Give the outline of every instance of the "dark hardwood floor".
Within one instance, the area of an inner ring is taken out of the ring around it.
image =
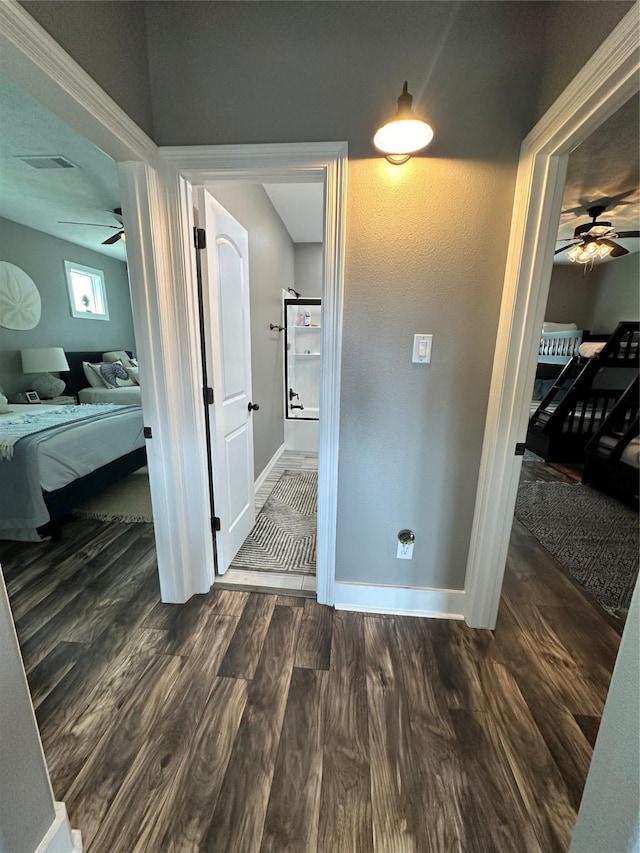
[[[160,605],[151,527],[75,520],[59,544],[0,543],[0,552],[56,798],[66,802],[73,827],[79,828],[89,853],[192,851],[335,853],[476,853],[567,850],[619,642],[619,633],[520,524],[515,525],[496,632],[474,631],[461,622],[335,612],[308,599],[219,590],[180,606]]]

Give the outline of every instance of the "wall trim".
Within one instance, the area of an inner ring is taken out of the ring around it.
[[[65,804],[61,802],[54,802],[55,814],[54,820],[34,853],[82,853],[83,849],[80,830],[72,830],[69,822]]]
[[[463,620],[464,616],[464,607],[465,591],[458,590],[404,587],[355,583],[335,581],[335,609],[384,614]]]
[[[187,181],[189,188],[223,180],[323,182],[325,189],[325,226],[323,250],[324,276],[322,340],[323,364],[320,389],[320,405],[322,413],[320,420],[318,479],[317,596],[320,603],[333,605],[335,572],[339,438],[344,259],[347,175],[347,142],[322,142],[254,145],[197,146],[160,148],[160,159],[168,187],[177,180]],[[178,244],[174,228],[174,283],[183,282],[185,292],[194,275],[185,252],[186,241]],[[169,220],[188,222],[191,214],[187,193],[180,199],[174,194],[166,199]]]
[[[146,134],[60,45],[14,0],[4,0],[0,4],[0,70],[81,134],[91,140],[115,160],[142,160],[153,164],[157,158],[158,148]]]
[[[256,479],[254,485],[254,491],[256,492],[260,489],[282,455],[286,450],[284,442],[276,451],[261,473]]]
[[[548,293],[569,153],[638,90],[640,33],[637,2],[524,140],[518,168],[508,253],[470,546],[465,587],[465,619],[473,627],[492,629],[496,623],[522,458],[514,455],[515,443],[525,439],[539,340]]]

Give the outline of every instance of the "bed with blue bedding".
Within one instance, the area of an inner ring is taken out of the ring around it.
[[[78,505],[146,464],[146,456],[141,407],[102,404],[73,406],[37,405],[10,405],[10,411],[0,415],[0,539],[35,541],[56,532],[59,522]]]

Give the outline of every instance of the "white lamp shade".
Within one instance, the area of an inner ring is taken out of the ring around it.
[[[69,366],[63,348],[57,347],[49,348],[33,348],[21,350],[22,368],[24,374],[50,372],[69,371]]]

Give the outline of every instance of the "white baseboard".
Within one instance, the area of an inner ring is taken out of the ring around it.
[[[36,849],[34,853],[82,853],[83,849],[80,831],[72,829],[69,823],[65,804],[61,802],[55,802],[55,818],[44,837]]]
[[[285,450],[285,444],[283,443],[278,449],[256,480],[254,486],[255,492],[257,492],[267,478]]]
[[[457,590],[422,588],[412,588],[354,583],[335,581],[335,601],[334,605],[336,609],[386,614],[462,620],[464,616],[464,590]]]

